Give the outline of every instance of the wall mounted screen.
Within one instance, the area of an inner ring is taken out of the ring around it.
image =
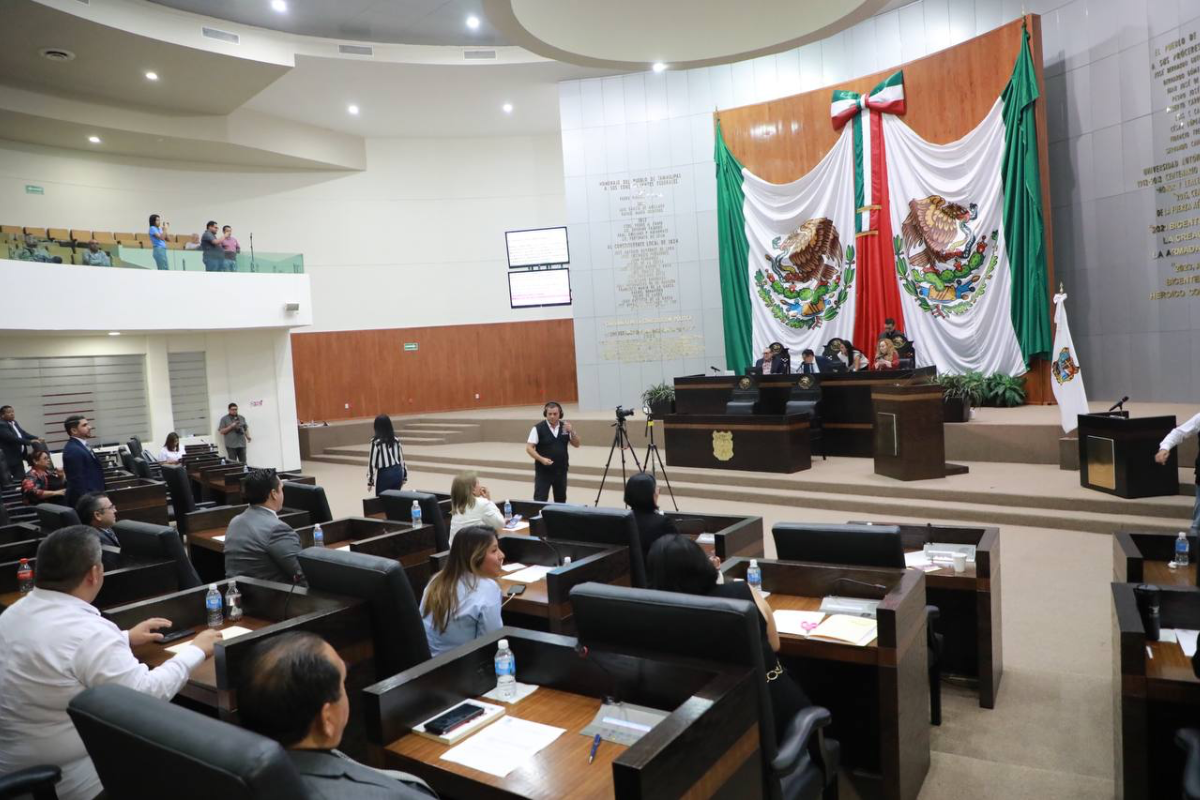
[[[551,228],[510,231],[505,233],[509,268],[515,268],[546,265],[568,264],[570,259],[566,226]]]
[[[509,272],[510,306],[516,308],[567,305],[571,305],[571,292],[569,274],[569,269],[553,269],[522,272]]]

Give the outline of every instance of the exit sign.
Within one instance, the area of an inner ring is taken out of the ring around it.
[[[44,189],[42,186],[34,185],[25,185],[25,193],[33,195],[44,195]]]
[[[418,342],[406,342],[403,346],[404,351],[418,351]]]

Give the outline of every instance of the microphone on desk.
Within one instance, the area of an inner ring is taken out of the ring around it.
[[[603,671],[610,683],[611,692],[604,696],[604,704],[619,704],[616,694],[617,683],[615,678],[609,669],[597,659],[590,657],[590,650],[585,644],[577,640],[574,650],[579,658],[596,666]]]
[[[721,371],[718,367],[711,365],[710,364],[709,369],[716,373],[720,373]]]
[[[843,577],[844,578],[837,578],[834,582],[834,584],[847,583],[880,591],[887,592],[888,587],[884,585],[875,583],[871,583]]]
[[[1130,398],[1129,396],[1125,396],[1115,404],[1108,409],[1108,412],[1110,412],[1122,409],[1125,402],[1127,402]]]
[[[303,576],[300,572],[293,574],[291,582],[292,584],[286,597],[282,615],[282,620],[288,620],[288,608],[292,595]]]
[[[552,552],[555,558],[555,566],[557,567],[563,565],[563,560],[560,553],[554,545],[544,538],[537,539],[547,546]]]

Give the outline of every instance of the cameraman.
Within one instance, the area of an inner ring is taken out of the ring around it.
[[[533,427],[527,440],[526,452],[535,462],[535,477],[534,500],[543,502],[548,499],[549,491],[553,487],[554,503],[565,503],[569,462],[568,453],[568,443],[574,447],[580,447],[580,440],[570,424],[562,421],[563,412],[560,403],[550,401],[545,404],[543,410],[544,420]]]
[[[246,463],[246,448],[247,442],[252,440],[248,433],[248,424],[245,419],[238,414],[238,407],[236,403],[229,403],[228,412],[219,422],[218,433],[224,437],[224,442],[229,458],[242,463]]]

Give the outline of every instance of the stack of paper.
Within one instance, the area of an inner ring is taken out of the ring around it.
[[[442,759],[453,762],[500,777],[504,777],[530,760],[564,733],[565,729],[506,716],[442,755]]]
[[[534,583],[543,579],[548,572],[554,569],[554,567],[536,566],[527,567],[518,571],[502,576],[506,580],[523,583]]]
[[[802,636],[807,636],[820,625],[826,615],[821,611],[775,610],[774,615],[777,630],[781,634],[788,634]]]
[[[1190,658],[1197,652],[1198,635],[1200,635],[1200,631],[1187,629],[1181,629],[1163,628],[1160,632],[1159,641],[1164,643],[1177,641],[1182,649],[1185,656]]]
[[[857,646],[865,646],[877,637],[877,620],[841,614],[834,614],[829,617],[809,634],[809,638],[817,638],[840,642]]]
[[[511,563],[507,563],[502,566],[503,571],[508,572],[512,572],[525,569],[527,565],[525,565],[519,562],[515,562]]]
[[[230,626],[221,630],[222,640],[226,641],[245,634],[252,633],[251,629],[240,626]],[[165,647],[167,651],[177,654],[185,647],[191,644],[190,638],[188,641]]]

